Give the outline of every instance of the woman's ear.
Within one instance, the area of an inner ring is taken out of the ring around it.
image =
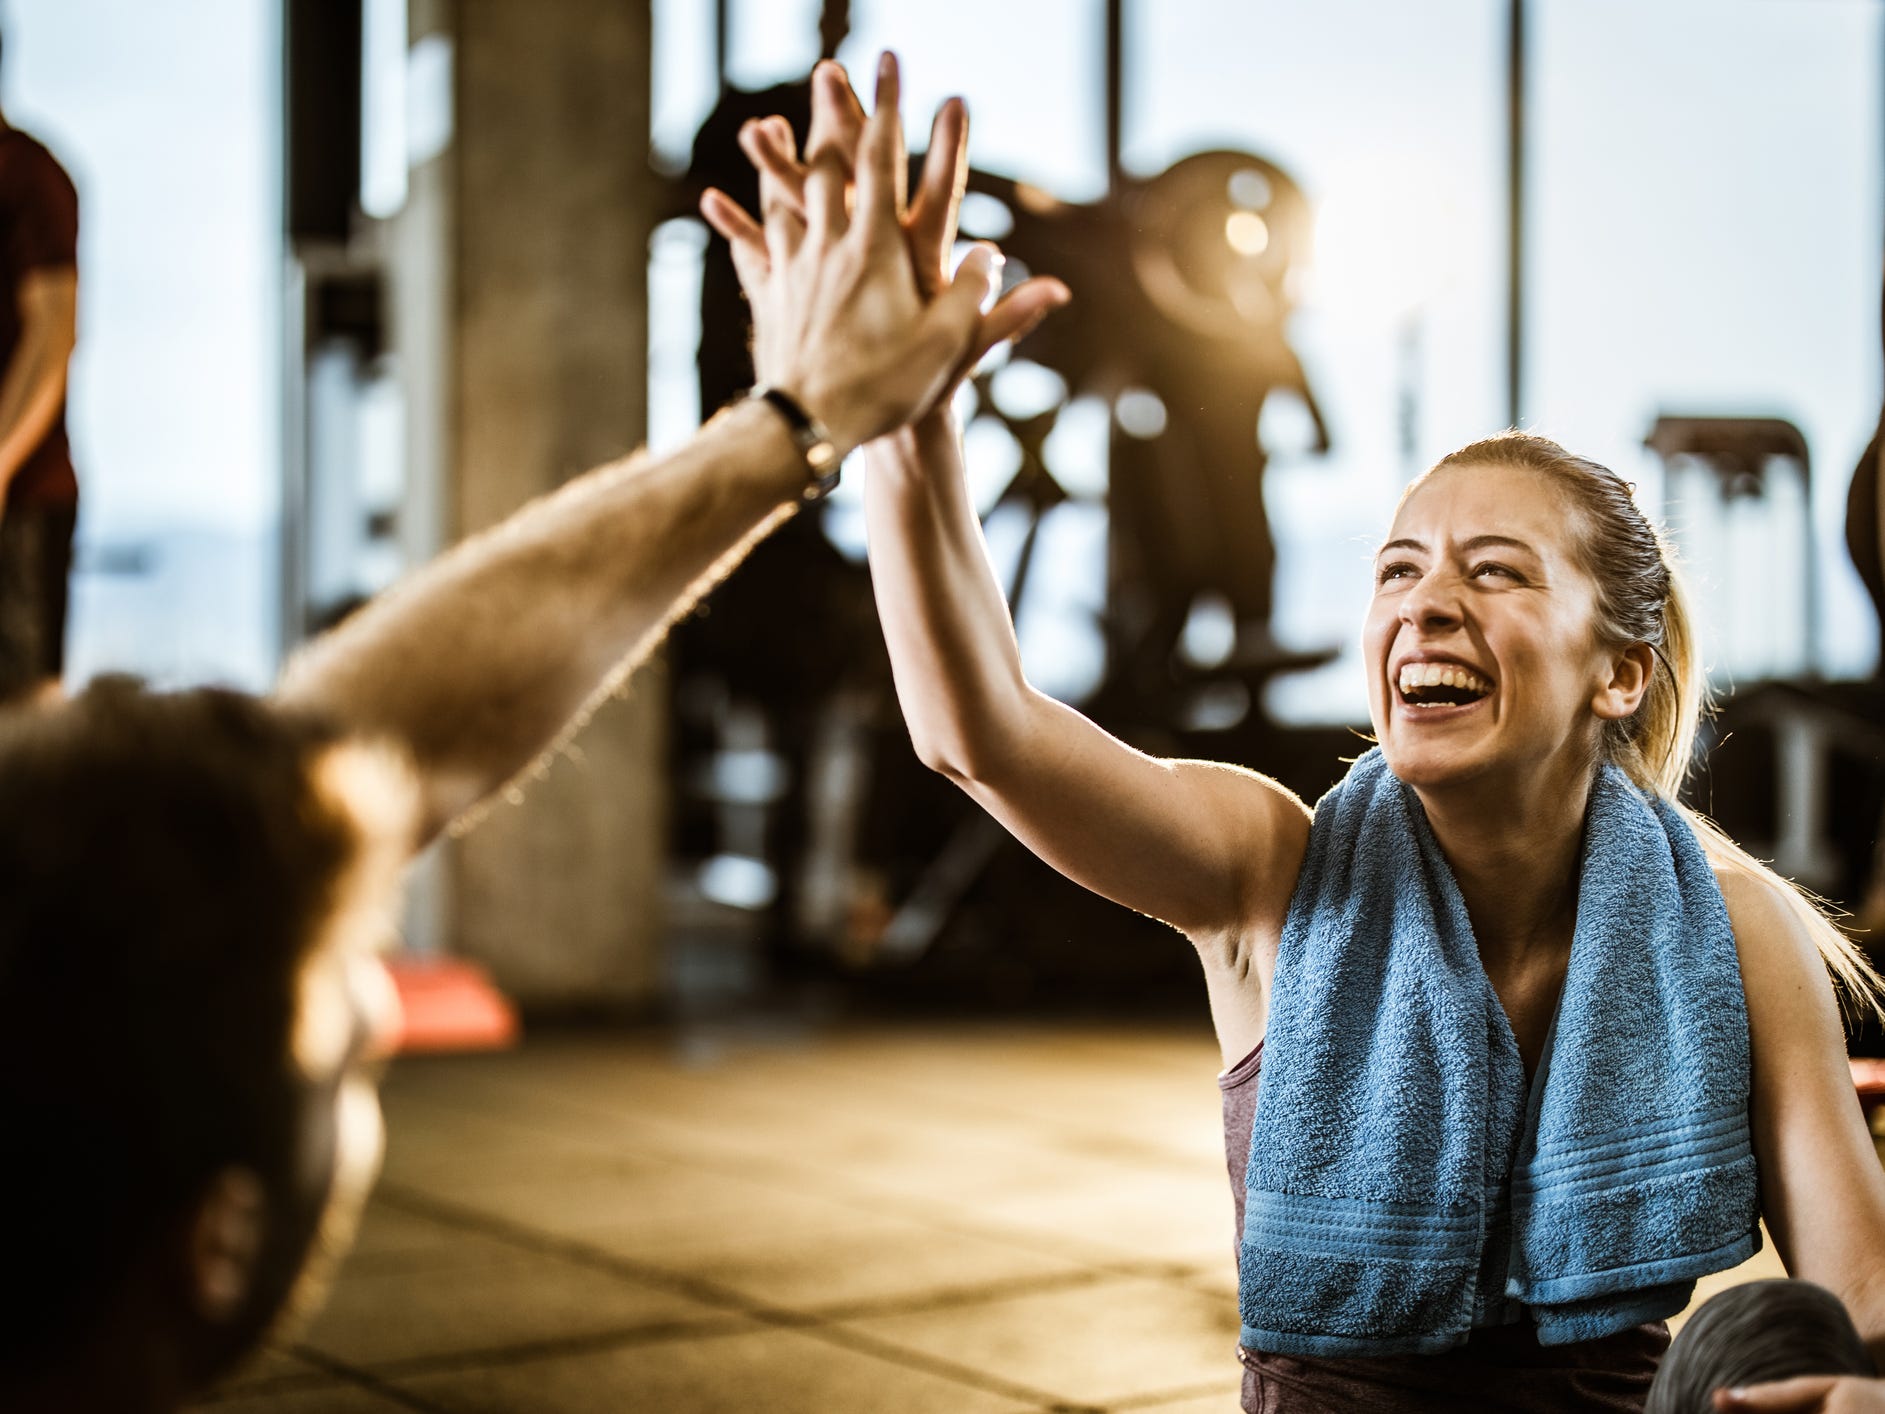
[[[237,1166],[220,1170],[205,1187],[189,1225],[186,1270],[189,1297],[197,1315],[212,1325],[228,1323],[243,1311],[249,1299],[265,1237],[268,1207],[262,1183],[252,1171]]]
[[[1647,692],[1655,664],[1654,650],[1646,643],[1635,641],[1617,652],[1610,659],[1608,681],[1601,686],[1592,701],[1593,712],[1602,720],[1623,720],[1634,714],[1640,706]]]

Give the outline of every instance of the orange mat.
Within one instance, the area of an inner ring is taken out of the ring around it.
[[[1869,1111],[1875,1106],[1885,1103],[1885,1059],[1871,1058],[1851,1058],[1850,1066],[1854,1084],[1863,1105]]]
[[[479,965],[456,958],[422,958],[398,955],[385,959],[400,999],[402,1015],[391,1049],[394,1054],[405,1054],[504,1049],[517,1044],[522,1032],[515,1009]]]

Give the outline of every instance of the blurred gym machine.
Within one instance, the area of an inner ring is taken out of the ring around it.
[[[284,23],[284,207],[287,256],[284,277],[284,482],[281,572],[282,642],[288,649],[332,624],[395,577],[402,565],[398,514],[405,483],[398,411],[399,390],[389,359],[386,265],[375,224],[361,214],[364,26],[362,5],[285,0]]]
[[[1126,174],[1119,165],[1123,0],[1110,0],[1105,18],[1109,192],[1092,204],[1073,204],[993,172],[971,171],[961,235],[1000,241],[1011,281],[1050,270],[1074,290],[1074,303],[1040,328],[1008,364],[980,369],[959,407],[971,434],[998,429],[1012,445],[1015,470],[987,516],[1021,526],[1005,587],[1018,621],[1033,602],[1043,528],[1059,508],[1078,502],[1106,515],[1105,670],[1080,706],[1113,732],[1153,751],[1308,766],[1297,787],[1313,798],[1349,735],[1333,732],[1329,751],[1289,750],[1259,705],[1267,681],[1336,656],[1282,646],[1270,630],[1275,552],[1263,503],[1259,415],[1273,394],[1293,396],[1306,412],[1318,452],[1329,446],[1323,417],[1286,332],[1295,268],[1310,242],[1311,210],[1297,183],[1273,161],[1242,151],[1200,152],[1147,179]],[[1067,885],[914,758],[897,708],[865,568],[832,545],[823,504],[803,512],[756,552],[672,639],[676,872],[762,919],[772,963],[896,965],[934,991],[943,972],[971,991],[1017,998],[1078,983],[1108,996],[1171,978],[1189,994],[1194,970],[1182,948],[1145,943],[1169,932]],[[808,80],[748,93],[727,85],[699,132],[671,213],[680,217],[710,184],[757,210],[757,181],[735,138],[745,120],[779,112],[804,141],[811,111]],[[722,242],[710,243],[702,276],[699,386],[704,415],[752,382],[738,283]],[[1105,495],[1073,489],[1056,465],[1056,427],[1079,398],[1099,398],[1110,411]],[[1201,666],[1179,651],[1193,607],[1206,597],[1229,609],[1235,640],[1221,659]],[[831,57],[849,32],[849,5],[833,0],[820,14],[821,53]],[[723,75],[726,5],[719,8]]]
[[[1845,907],[1858,908],[1875,880],[1875,835],[1885,801],[1885,697],[1878,678],[1864,682],[1828,681],[1820,663],[1821,591],[1812,516],[1812,476],[1806,439],[1794,424],[1777,418],[1659,417],[1646,442],[1665,465],[1663,522],[1671,525],[1687,559],[1719,707],[1704,723],[1705,769],[1693,784],[1693,801],[1782,873]],[[1877,439],[1854,473],[1847,530],[1852,557],[1878,601]]]

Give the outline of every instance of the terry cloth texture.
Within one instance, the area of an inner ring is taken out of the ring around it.
[[[1671,1338],[1664,1322],[1646,1323],[1598,1340],[1551,1346],[1540,1346],[1533,1324],[1523,1319],[1509,1325],[1476,1329],[1465,1344],[1440,1353],[1360,1357],[1302,1357],[1238,1348],[1244,1371],[1241,1405],[1246,1414],[1538,1414],[1643,1414],[1645,1401]],[[1261,1073],[1262,1042],[1248,1056],[1220,1076],[1228,1171],[1241,1241],[1243,1186]]]
[[[1515,1037],[1482,964],[1462,897],[1415,796],[1371,749],[1317,806],[1306,856],[1282,936],[1246,1178],[1245,1227],[1239,1253],[1242,1345],[1306,1357],[1434,1352],[1461,1345],[1473,1330],[1530,1316],[1544,1345],[1593,1339],[1681,1311],[1698,1276],[1734,1265],[1759,1249],[1756,1173],[1748,1132],[1749,1058],[1744,994],[1727,909],[1694,833],[1667,803],[1648,800],[1613,766],[1596,773],[1587,810],[1574,937],[1557,1016],[1529,1091]]]

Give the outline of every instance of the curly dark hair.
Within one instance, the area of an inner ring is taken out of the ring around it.
[[[16,1374],[54,1361],[83,1339],[117,1298],[126,1275],[188,1214],[214,1174],[230,1164],[249,1167],[269,1185],[286,1176],[296,1148],[292,1041],[302,969],[363,839],[359,820],[318,787],[312,767],[341,737],[329,726],[227,689],[156,693],[127,678],[106,678],[62,706],[0,713],[0,1114],[0,1211],[9,1215],[0,1244],[0,1367]]]

